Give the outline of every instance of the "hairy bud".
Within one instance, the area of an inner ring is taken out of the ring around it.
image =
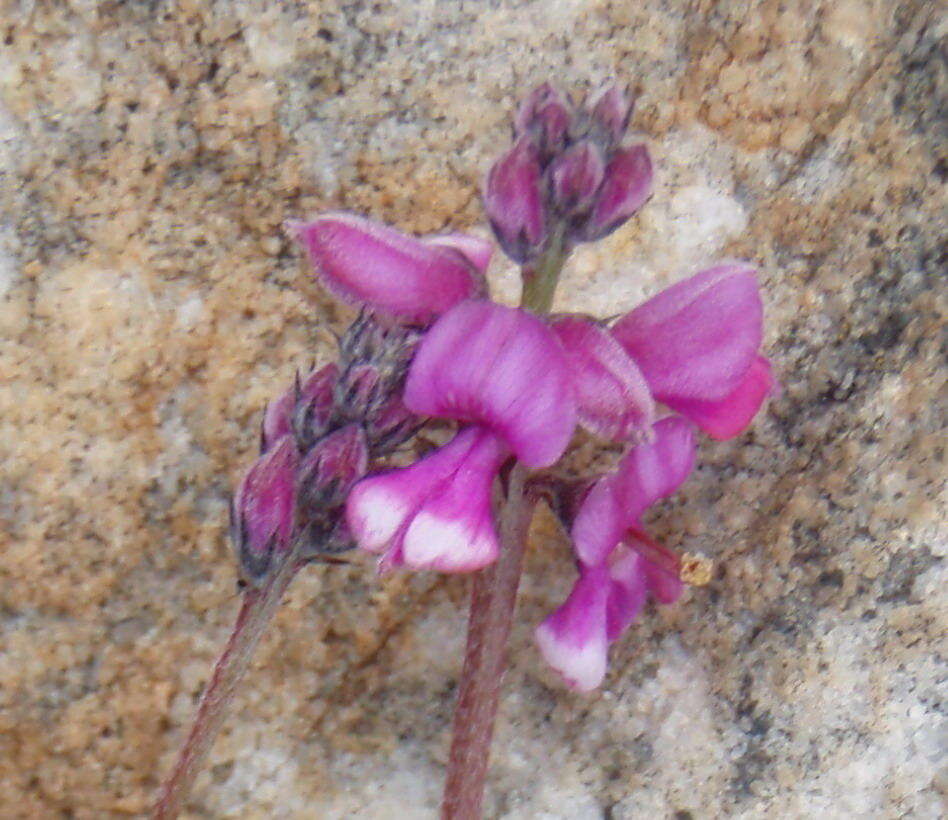
[[[565,147],[573,118],[570,107],[564,96],[549,83],[542,83],[522,102],[515,119],[515,129],[517,136],[528,136],[538,152],[540,161],[545,164]]]
[[[510,150],[497,161],[488,174],[484,194],[484,207],[492,228],[500,244],[509,257],[522,263],[536,256],[542,248],[547,234],[546,217],[541,186],[541,169],[537,149],[528,137],[521,137]]]
[[[276,557],[289,552],[294,531],[296,502],[295,479],[299,455],[291,435],[285,435],[252,465],[239,486],[231,505],[231,535],[245,581],[258,586],[269,573]]]

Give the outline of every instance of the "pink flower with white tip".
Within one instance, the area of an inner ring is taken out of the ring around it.
[[[666,604],[682,593],[676,558],[646,535],[639,520],[646,507],[672,493],[690,472],[694,456],[694,424],[715,438],[730,438],[746,428],[773,386],[769,363],[761,356],[762,306],[754,269],[742,262],[719,264],[671,286],[609,325],[574,313],[546,316],[496,304],[485,298],[490,246],[479,238],[457,234],[419,239],[349,214],[331,214],[294,227],[327,289],[368,313],[365,322],[393,323],[414,329],[397,361],[402,371],[383,384],[399,386],[389,403],[400,433],[434,418],[466,423],[453,440],[407,467],[377,471],[355,484],[346,501],[346,527],[357,546],[381,556],[380,566],[467,573],[492,563],[501,549],[493,519],[494,480],[504,463],[516,459],[550,486],[557,482],[542,475],[568,450],[577,422],[596,437],[628,447],[616,470],[603,477],[589,476],[589,490],[570,524],[580,574],[571,596],[536,632],[544,656],[577,689],[595,688],[605,673],[607,650],[635,618],[649,595]],[[515,143],[486,177],[485,205],[496,236],[509,256],[524,263],[525,284],[552,258],[567,254],[574,243],[599,239],[626,221],[648,199],[653,171],[644,145],[621,146],[634,104],[618,86],[607,86],[579,110],[547,84],[530,95],[517,114]],[[347,369],[357,401],[381,404],[374,386],[378,366],[370,366],[367,379]],[[378,410],[363,426],[371,434],[390,412]],[[286,429],[267,418],[267,439]],[[676,415],[661,420],[663,404]]]
[[[596,482],[583,500],[572,527],[572,538],[580,575],[567,601],[537,628],[536,639],[545,658],[574,689],[587,692],[599,686],[605,674],[608,645],[619,637],[638,615],[649,592],[662,603],[672,603],[683,590],[675,568],[663,560],[668,553],[648,537],[641,525],[641,516],[649,506],[675,492],[693,468],[695,445],[691,426],[682,418],[666,418],[655,425],[653,441],[630,450],[614,472]]]
[[[564,356],[549,327],[527,312],[484,301],[467,301],[448,312],[425,334],[409,370],[404,393],[405,406],[419,415],[455,419],[473,423],[451,442],[411,466],[363,480],[350,495],[347,507],[348,524],[361,548],[384,554],[383,565],[456,572],[476,570],[494,561],[498,550],[491,508],[491,486],[498,469],[511,454],[530,467],[547,467],[562,455],[575,427],[575,410]]]

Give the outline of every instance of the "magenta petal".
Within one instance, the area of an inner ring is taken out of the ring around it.
[[[565,355],[551,330],[542,321],[524,311],[485,301],[467,301],[448,312],[434,324],[421,341],[407,377],[404,396],[406,406],[417,414],[458,419],[484,425],[496,432],[528,467],[547,467],[562,455],[574,431],[576,413]]]
[[[643,569],[645,559],[640,555],[620,545],[609,560],[609,573],[611,581],[607,606],[607,637],[610,642],[615,641],[637,617],[645,602],[648,589],[646,575]]]
[[[498,241],[507,255],[515,261],[523,263],[536,254],[544,242],[546,234],[545,215],[541,190],[541,173],[536,149],[528,137],[521,137],[513,147],[494,164],[487,176],[484,192],[484,209]]]
[[[581,692],[591,691],[600,685],[605,675],[608,649],[606,609],[610,583],[607,571],[601,567],[583,570],[567,600],[537,628],[535,635],[539,648],[545,659],[566,681],[569,686]]]
[[[425,322],[478,291],[479,284],[467,261],[449,248],[425,242],[388,227],[351,214],[334,213],[322,216],[309,223],[292,223],[288,226],[305,246],[322,283],[340,299],[406,322]]]
[[[720,440],[726,440],[739,434],[750,424],[764,400],[772,391],[774,382],[769,361],[763,357],[757,356],[734,391],[719,401],[706,401],[682,399],[666,399],[668,406],[690,419],[713,438]]]
[[[494,248],[493,244],[486,239],[471,235],[459,233],[452,233],[428,237],[424,241],[428,245],[451,250],[462,255],[467,262],[472,266],[477,273],[482,275],[486,273]]]
[[[654,441],[634,447],[621,461],[616,471],[597,482],[583,502],[572,527],[574,547],[578,559],[587,566],[595,566],[605,561],[630,527],[635,526],[643,512],[653,503],[672,494],[692,470],[695,454],[694,436],[690,423],[679,417],[669,417],[654,424]]]
[[[591,215],[582,233],[584,241],[594,241],[604,237],[618,228],[643,205],[651,193],[653,172],[650,158],[646,146],[639,145],[617,150],[604,171],[604,180],[594,203]]]
[[[384,553],[389,565],[405,564],[417,569],[434,569],[445,572],[470,571],[484,566],[496,558],[497,546],[491,514],[491,485],[497,470],[508,453],[497,438],[482,428],[471,427],[461,432],[449,443],[408,467],[364,479],[353,488],[347,502],[347,523],[359,547],[373,553]]]
[[[743,263],[727,263],[705,270],[668,288],[621,318],[612,329],[614,335],[638,365],[657,399],[663,402],[682,400],[716,401],[724,399],[738,388],[755,358],[762,337],[762,305],[753,268]]]
[[[263,578],[269,569],[273,555],[289,550],[294,526],[296,496],[295,491],[295,479],[298,456],[292,435],[285,435],[252,465],[240,484],[233,498],[231,510],[231,533],[242,568],[250,580],[257,581]]]
[[[647,384],[639,369],[610,333],[594,322],[578,316],[561,316],[550,323],[563,346],[572,379],[580,422],[594,434],[615,441],[627,440],[634,432],[649,431],[654,419],[655,406]]]

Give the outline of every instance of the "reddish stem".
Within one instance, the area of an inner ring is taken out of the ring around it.
[[[286,589],[299,567],[293,555],[262,589],[247,589],[230,636],[215,666],[201,699],[193,724],[171,772],[162,785],[152,815],[152,820],[172,820],[178,816],[186,801],[194,781],[227,714],[228,708],[249,665],[255,649],[269,624]]]
[[[518,463],[511,472],[508,494],[501,513],[500,528],[501,551],[497,561],[474,576],[465,657],[454,720],[452,741],[442,811],[443,820],[474,820],[481,816],[484,788],[491,743],[506,660],[506,651],[521,573],[524,549],[533,506],[524,495],[525,468]]]

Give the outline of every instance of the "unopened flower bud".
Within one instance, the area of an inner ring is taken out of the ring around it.
[[[332,412],[333,386],[338,375],[338,368],[332,363],[312,372],[301,382],[298,373],[293,386],[282,395],[268,404],[261,427],[261,453],[266,452],[285,435],[292,433],[296,435],[300,449],[305,449],[322,433],[329,421]]]
[[[270,572],[279,556],[289,551],[294,530],[295,514],[295,478],[298,454],[292,435],[284,435],[278,442],[274,442],[271,448],[254,463],[239,486],[231,505],[231,534],[244,579],[258,587]]]
[[[320,511],[343,503],[346,495],[356,481],[366,474],[369,458],[368,447],[364,432],[358,424],[350,424],[325,437],[315,444],[300,462],[298,474],[299,505],[305,516],[314,510]]]
[[[591,141],[584,140],[573,145],[554,160],[548,172],[551,185],[551,192],[554,206],[561,215],[569,216],[582,211],[588,207],[593,200],[603,180],[605,165],[601,152]]]
[[[492,228],[500,244],[509,257],[518,262],[522,263],[537,255],[546,238],[546,221],[541,188],[541,173],[537,150],[529,137],[521,137],[508,152],[497,161],[488,173],[484,194],[484,207]]]
[[[411,412],[405,405],[400,394],[396,394],[366,418],[364,422],[366,433],[376,457],[386,455],[403,443],[417,430],[421,422],[420,417]]]
[[[339,376],[338,367],[334,364],[329,364],[310,373],[302,382],[298,381],[294,388],[296,398],[293,413],[292,426],[301,450],[305,451],[324,434],[331,420],[334,407],[334,388]]]
[[[562,94],[547,83],[543,83],[531,92],[521,105],[515,119],[515,128],[517,136],[526,136],[530,138],[538,152],[540,163],[545,164],[565,147],[569,130],[573,117],[569,104]]]
[[[617,143],[623,136],[628,126],[634,107],[634,100],[621,85],[613,83],[602,88],[588,103],[588,109],[593,120],[600,128],[607,140]]]
[[[363,428],[357,424],[350,424],[324,437],[301,460],[297,477],[299,518],[304,540],[302,552],[304,557],[320,553],[339,552],[353,545],[348,532],[339,530],[342,513],[341,507],[353,485],[367,473],[369,462],[369,448]]]
[[[371,315],[363,313],[350,327],[340,342],[340,375],[334,386],[335,407],[347,418],[365,424],[379,413],[391,400],[392,396],[399,394],[419,336],[415,331],[401,326],[384,326],[375,321]]]
[[[652,183],[652,166],[647,149],[643,144],[623,149],[615,152],[605,169],[603,182],[598,192],[589,217],[578,238],[582,241],[596,241],[615,231],[641,207],[650,195]]]

